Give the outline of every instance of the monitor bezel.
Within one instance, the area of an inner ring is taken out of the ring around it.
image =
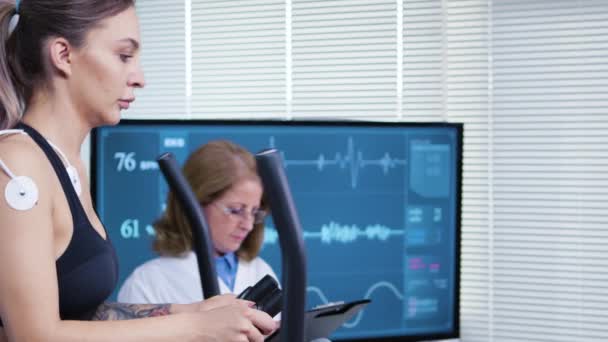
[[[454,291],[453,296],[455,305],[452,314],[454,318],[453,329],[447,333],[398,335],[368,338],[333,339],[338,342],[359,342],[363,341],[378,342],[416,342],[432,340],[453,339],[460,337],[460,298],[461,238],[462,182],[463,136],[464,124],[452,122],[422,122],[388,121],[350,120],[280,120],[264,119],[260,120],[250,119],[194,119],[190,120],[168,119],[123,119],[116,126],[234,126],[254,125],[261,126],[317,127],[345,127],[380,128],[385,127],[422,128],[426,127],[433,128],[447,127],[455,130],[457,134],[456,141],[456,205],[455,258]],[[94,207],[97,208],[97,186],[98,182],[96,173],[98,152],[98,144],[99,130],[109,126],[102,126],[91,131],[90,148],[90,185],[91,197]]]

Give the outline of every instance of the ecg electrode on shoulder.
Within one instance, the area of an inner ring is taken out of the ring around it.
[[[12,208],[21,211],[32,209],[37,204],[39,195],[38,188],[35,183],[31,178],[24,176],[16,176],[0,158],[0,168],[11,178],[5,188],[4,194],[7,204]],[[0,131],[0,136],[14,134],[28,134],[20,129],[9,129]]]

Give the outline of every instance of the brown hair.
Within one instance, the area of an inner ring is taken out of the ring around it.
[[[207,143],[192,153],[183,167],[183,172],[201,205],[209,204],[221,196],[235,184],[245,179],[254,179],[259,181],[255,159],[252,154],[240,146],[226,140],[219,140]],[[179,204],[171,192],[167,199],[167,207],[162,217],[155,223],[156,237],[152,248],[161,255],[170,256],[179,256],[192,249],[192,235],[190,226]],[[246,260],[251,260],[257,256],[263,242],[264,223],[257,223],[245,239],[236,253],[240,257]],[[260,208],[267,209],[263,200]]]
[[[13,15],[17,13],[14,1],[1,0],[0,5],[0,129],[10,128],[20,120],[25,108],[30,101],[34,93],[42,87],[49,87],[48,82],[51,70],[48,59],[45,55],[43,47],[47,39],[51,37],[64,37],[74,48],[82,48],[85,44],[86,34],[92,29],[98,26],[102,20],[120,13],[134,5],[135,0],[25,0],[21,1],[18,10],[19,20],[13,32],[9,32],[9,23]]]

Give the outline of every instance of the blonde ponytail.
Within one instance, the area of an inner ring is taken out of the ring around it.
[[[8,53],[15,53],[7,48],[11,34],[9,31],[9,23],[15,12],[15,6],[9,3],[4,2],[0,4],[0,129],[12,128],[21,118],[23,111],[23,94],[19,94],[15,85],[14,78],[14,73],[11,67],[11,57]]]

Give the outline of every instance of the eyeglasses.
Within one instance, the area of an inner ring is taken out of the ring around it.
[[[262,209],[252,209],[251,211],[247,211],[245,206],[236,207],[216,202],[212,202],[212,204],[221,210],[226,214],[232,217],[246,220],[251,216],[255,224],[263,223],[268,213]]]

